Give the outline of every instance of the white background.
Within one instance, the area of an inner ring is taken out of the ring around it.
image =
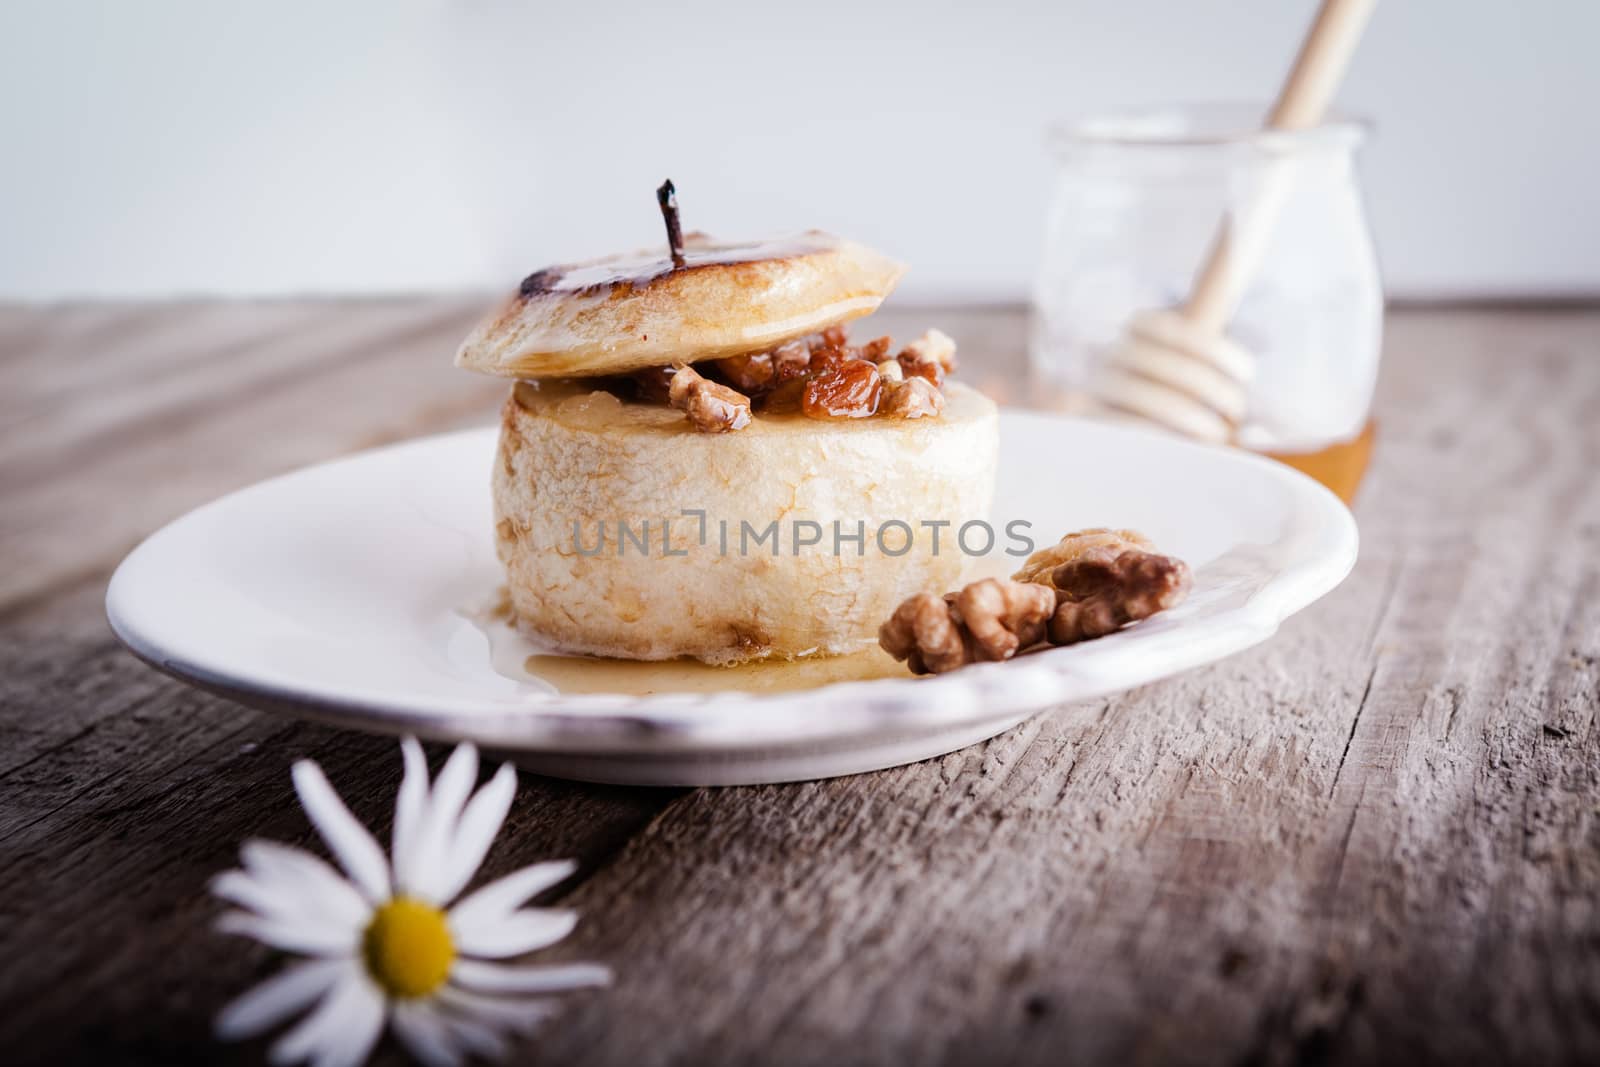
[[[903,288],[915,297],[1023,298],[1036,259],[1051,170],[1041,132],[1051,118],[1177,100],[1269,97],[1315,7],[1312,0],[1025,3],[733,2],[392,3],[20,0],[0,13],[0,297],[401,291],[505,287],[538,265],[659,240],[652,189],[667,174],[677,180],[687,226],[738,237],[817,225],[876,244],[914,266]],[[1554,0],[1383,0],[1340,100],[1379,125],[1362,165],[1389,290],[1404,297],[1600,294],[1600,4]]]

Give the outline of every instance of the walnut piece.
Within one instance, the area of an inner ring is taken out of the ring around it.
[[[1049,638],[1052,644],[1065,645],[1099,637],[1177,605],[1187,594],[1192,582],[1189,566],[1180,560],[1135,547],[1122,548],[1102,547],[1087,550],[1076,559],[1060,564],[1049,576],[1057,594],[1057,605],[1049,623]]]
[[[1045,638],[1047,621],[1056,607],[1056,594],[1045,586],[989,577],[966,585],[955,597],[954,606],[956,614],[970,636],[979,659],[994,661],[1009,659],[1019,651],[1036,645]]]
[[[1003,661],[1047,638],[1047,623],[1056,606],[1056,593],[1044,585],[989,578],[968,584],[960,591],[941,598],[925,592],[904,601],[879,630],[879,645],[917,674],[943,673],[976,661]]]
[[[1102,548],[1126,549],[1133,548],[1150,549],[1150,542],[1143,535],[1131,530],[1114,530],[1106,528],[1092,528],[1066,534],[1058,543],[1033,553],[1018,571],[1012,575],[1013,580],[1050,584],[1050,574],[1062,564],[1073,561],[1089,551]]]
[[[707,380],[691,367],[683,365],[677,367],[670,384],[670,405],[684,411],[697,431],[711,433],[719,433],[737,430],[749,424],[751,417],[751,406],[749,398],[729,387]]]
[[[945,400],[943,392],[924,376],[914,376],[895,380],[885,379],[879,409],[879,413],[892,417],[912,419],[939,415],[944,408]],[[884,365],[898,368],[897,364],[887,363]]]
[[[706,360],[696,367],[681,363],[598,380],[598,385],[622,399],[650,403],[666,403],[687,413],[695,427],[702,432],[726,432],[747,426],[752,409],[770,415],[800,412],[814,418],[861,418],[880,413],[896,418],[938,417],[946,406],[942,386],[945,374],[955,366],[955,344],[948,336],[933,328],[892,357],[893,339],[886,335],[852,346],[845,325],[836,325],[765,350]]]
[[[879,629],[880,646],[897,660],[906,662],[915,674],[942,673],[963,665],[969,661],[965,635],[947,600],[929,593],[920,593],[906,599]]]
[[[763,395],[804,376],[813,369],[813,345],[822,346],[822,335],[812,335],[787,342],[770,350],[725,357],[712,361],[710,365],[715,376],[730,386],[752,397]]]
[[[945,375],[955,369],[956,343],[947,335],[936,329],[929,329],[919,339],[908,344],[897,357],[907,377],[916,376],[924,377],[936,386],[942,385]]]
[[[895,343],[887,334],[858,345],[851,345],[845,325],[835,325],[769,349],[711,360],[699,366],[708,380],[748,399],[762,413],[783,414],[799,410],[814,418],[861,418],[881,412],[892,418],[938,417],[946,403],[941,389],[946,372],[954,368],[955,343],[940,331],[931,329],[895,356],[890,355]],[[673,372],[670,367],[635,374],[627,394],[646,400],[661,399]],[[716,431],[739,428],[713,419],[700,428]]]
[[[923,592],[905,600],[879,629],[879,646],[917,674],[942,673],[976,661],[1004,661],[1043,642],[1064,645],[1099,637],[1179,604],[1191,588],[1190,570],[1183,561],[1150,551],[1148,541],[1137,532],[1094,529],[1067,535],[1058,544],[1036,553],[1012,579],[983,578],[941,598]]]
[[[756,395],[772,387],[775,377],[774,352],[757,352],[718,359],[714,362],[715,372],[732,387],[748,395]]]

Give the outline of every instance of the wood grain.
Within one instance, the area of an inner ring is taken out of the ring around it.
[[[1358,503],[1364,551],[1352,579],[1262,647],[1213,667],[1109,700],[1057,709],[988,743],[923,764],[829,782],[690,792],[571,785],[527,775],[489,873],[540,857],[577,855],[583,870],[556,893],[585,910],[586,922],[551,957],[605,959],[619,972],[614,989],[580,998],[525,1054],[532,1063],[1017,1063],[1594,1062],[1600,1057],[1600,734],[1600,311],[1403,311],[1390,317],[1376,467]],[[471,300],[0,308],[0,981],[0,1044],[7,1062],[258,1062],[266,1045],[216,1046],[207,1031],[217,1008],[276,963],[268,953],[211,933],[205,882],[249,835],[309,842],[286,772],[298,756],[319,758],[362,818],[384,828],[399,768],[392,742],[271,717],[180,686],[121,652],[102,621],[103,582],[120,554],[160,523],[221,492],[300,464],[372,444],[490,418],[501,387],[448,370],[448,351],[477,309]],[[940,312],[975,377],[1015,375],[1024,323],[1012,311]],[[887,327],[909,333],[927,316],[900,312]]]

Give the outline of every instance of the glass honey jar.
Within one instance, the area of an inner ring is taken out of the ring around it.
[[[1225,441],[1298,466],[1349,501],[1365,469],[1372,438],[1370,410],[1381,350],[1383,298],[1378,266],[1354,160],[1368,130],[1362,122],[1335,120],[1299,132],[1260,130],[1261,106],[1215,106],[1092,119],[1057,126],[1050,138],[1059,163],[1041,263],[1035,282],[1030,337],[1031,373],[1075,408],[1143,418],[1201,438]]]

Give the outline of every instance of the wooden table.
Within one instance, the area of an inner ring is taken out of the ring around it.
[[[582,873],[559,894],[586,919],[550,957],[607,960],[620,976],[611,991],[581,995],[527,1052],[533,1062],[626,1063],[1035,1063],[1600,1062],[1600,311],[1399,311],[1389,323],[1377,462],[1357,507],[1365,544],[1354,576],[1260,649],[1169,682],[1043,715],[984,745],[895,771],[809,784],[695,791],[606,788],[526,777],[488,874],[539,858],[576,856]],[[503,386],[451,370],[447,357],[479,305],[473,300],[0,308],[0,1057],[6,1062],[257,1063],[266,1045],[216,1046],[208,1030],[218,1006],[277,965],[269,952],[208,930],[218,909],[204,887],[247,836],[312,841],[286,773],[293,758],[314,756],[368,824],[386,828],[400,766],[395,743],[258,712],[184,687],[138,663],[113,640],[101,614],[105,579],[120,556],[164,521],[222,492],[295,466],[423,432],[491,420]],[[938,313],[979,368],[1018,359],[1023,318],[1003,310]],[[902,335],[929,317],[918,312],[891,322]]]

